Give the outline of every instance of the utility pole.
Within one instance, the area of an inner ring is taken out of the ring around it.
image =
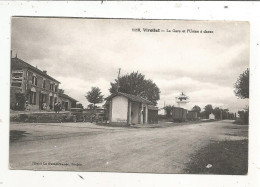
[[[119,80],[121,68],[119,68],[118,75],[118,80],[117,89],[117,93],[119,90]]]

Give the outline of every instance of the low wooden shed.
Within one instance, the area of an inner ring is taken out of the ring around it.
[[[150,105],[148,105],[148,123],[153,124],[157,124],[158,122],[158,108],[154,106]]]
[[[129,125],[134,124],[142,124],[158,122],[158,108],[154,106],[152,102],[144,98],[130,94],[125,93],[121,92],[116,92],[118,93],[113,94],[106,98],[107,102],[106,104],[108,109],[108,113],[109,115],[108,117],[109,123],[114,124],[124,125],[125,124]]]

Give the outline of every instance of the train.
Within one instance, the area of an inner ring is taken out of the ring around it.
[[[194,121],[198,119],[197,112],[195,111],[189,111],[186,109],[179,107],[173,107],[172,110],[172,118],[174,122],[179,122],[190,121]]]

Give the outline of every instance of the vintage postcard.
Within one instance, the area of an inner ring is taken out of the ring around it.
[[[11,21],[10,114],[10,135],[9,168],[21,170],[53,170],[80,171],[182,174],[211,174],[246,175],[248,171],[248,136],[249,96],[249,22],[235,21],[144,20],[140,19],[108,19],[74,18],[20,17],[13,17]]]

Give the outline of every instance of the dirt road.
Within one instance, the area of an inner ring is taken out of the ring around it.
[[[99,126],[87,123],[45,124],[11,124],[10,128],[11,132],[10,149],[10,168],[17,169],[56,170],[100,171],[121,172],[142,172],[165,173],[183,173],[186,165],[190,160],[192,154],[209,144],[210,140],[215,140],[219,141],[226,140],[236,140],[247,139],[248,127],[236,125],[232,124],[232,121],[218,121],[176,126],[151,128],[130,128],[108,127]]]

